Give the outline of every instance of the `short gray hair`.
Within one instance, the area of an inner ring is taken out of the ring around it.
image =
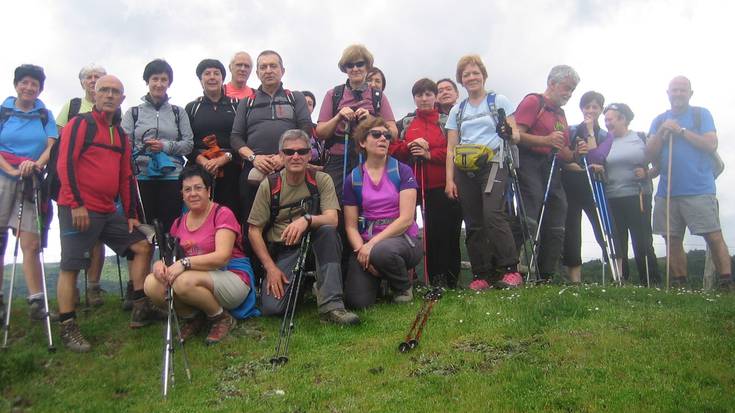
[[[565,65],[557,65],[552,68],[548,76],[547,81],[547,85],[555,84],[563,81],[569,79],[573,81],[576,86],[580,82],[580,78],[578,74],[571,66]]]
[[[79,73],[79,81],[83,81],[89,73],[95,72],[99,73],[103,76],[107,74],[105,68],[95,63],[91,63],[83,67],[82,67]]]
[[[281,136],[279,140],[279,151],[283,149],[285,142],[290,141],[300,140],[304,142],[306,146],[310,148],[311,144],[309,136],[302,130],[298,129],[291,129],[285,131]]]

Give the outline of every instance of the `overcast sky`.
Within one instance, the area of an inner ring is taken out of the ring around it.
[[[317,97],[319,106],[326,90],[346,79],[336,66],[343,48],[353,43],[364,43],[375,55],[375,62],[387,75],[387,95],[398,118],[414,108],[410,90],[415,79],[453,77],[458,57],[471,53],[481,54],[489,70],[488,87],[518,103],[526,93],[543,91],[548,70],[556,64],[569,64],[579,72],[582,80],[566,109],[570,124],[582,121],[577,101],[590,88],[604,94],[608,102],[627,102],[636,114],[630,128],[647,131],[654,116],[669,108],[665,90],[671,77],[682,74],[691,78],[695,94],[691,103],[712,110],[720,139],[719,150],[727,165],[717,182],[725,239],[733,252],[735,245],[735,195],[728,192],[735,182],[735,145],[729,139],[735,131],[735,97],[727,72],[732,71],[733,3],[725,1],[565,0],[543,1],[374,1],[358,3],[334,1],[111,1],[62,1],[1,2],[0,25],[5,32],[0,74],[5,76],[5,95],[15,95],[12,83],[13,68],[25,62],[44,66],[48,78],[41,98],[55,114],[65,101],[82,93],[77,77],[80,67],[94,61],[122,79],[128,96],[123,108],[136,103],[148,91],[142,78],[143,66],[154,58],[164,58],[174,67],[174,81],[169,91],[172,102],[183,106],[202,93],[194,68],[202,58],[218,58],[226,65],[234,51],[245,50],[255,57],[262,49],[274,49],[284,57],[286,87],[295,90],[311,89]],[[583,248],[584,259],[599,258],[599,251],[588,231]],[[704,248],[703,239],[687,237],[687,248]],[[58,248],[48,249],[47,259],[58,260]],[[663,240],[656,238],[657,252],[664,256]],[[254,72],[247,84],[257,86],[259,82]]]

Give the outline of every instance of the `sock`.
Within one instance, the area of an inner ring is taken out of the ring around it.
[[[146,296],[143,289],[139,289],[141,290],[134,290],[133,292],[132,299],[135,301],[145,298]]]
[[[99,282],[93,283],[91,282],[87,284],[90,289],[98,289],[100,288],[100,284]]]
[[[44,296],[42,292],[37,293],[33,294],[32,294],[28,296],[27,300],[29,303],[36,300],[40,300],[43,299]]]
[[[220,308],[215,314],[207,316],[210,321],[211,321],[218,319],[223,313],[224,315],[224,310],[221,306]]]
[[[73,312],[64,313],[60,313],[59,316],[59,322],[62,323],[66,322],[67,320],[71,320],[76,318],[76,314],[75,311],[71,311]]]
[[[719,278],[720,278],[721,281],[726,281],[731,279],[731,274],[720,274]]]

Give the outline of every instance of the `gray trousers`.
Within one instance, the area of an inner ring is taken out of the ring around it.
[[[505,207],[505,192],[508,172],[506,168],[498,168],[491,191],[485,192],[491,169],[489,165],[474,173],[465,172],[455,167],[455,180],[458,190],[459,198],[466,227],[466,243],[473,273],[483,278],[492,279],[494,267],[512,267],[518,263],[518,254]]]
[[[380,278],[363,269],[357,260],[357,256],[354,252],[350,257],[349,265],[345,285],[345,301],[348,307],[358,309],[369,307],[375,303],[378,294],[381,278],[385,278],[393,291],[403,292],[412,287],[408,275],[408,269],[417,265],[423,256],[422,247],[416,238],[401,235],[383,240],[374,246],[370,254],[370,262],[380,274]]]
[[[323,313],[344,308],[341,263],[342,244],[335,226],[322,226],[312,231],[311,240],[311,248],[315,257],[317,270],[316,275],[317,296],[318,312]],[[281,250],[274,259],[279,268],[291,282],[285,285],[285,293],[282,299],[278,300],[273,296],[265,293],[261,293],[261,313],[266,316],[283,314],[285,312],[289,294],[295,286],[295,277],[293,271],[299,255],[299,248]]]

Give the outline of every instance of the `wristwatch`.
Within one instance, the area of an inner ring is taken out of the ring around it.
[[[308,214],[303,215],[303,219],[304,217],[308,223],[309,228],[310,227],[312,223],[313,217],[311,214],[307,213]]]
[[[225,152],[225,157],[229,160],[227,161],[232,161],[233,157],[232,153],[228,152]]]
[[[254,153],[252,154],[245,159],[251,163],[254,163],[255,157],[256,159],[256,154]]]
[[[185,271],[186,270],[190,270],[191,268],[191,263],[188,257],[186,257],[179,260],[179,261],[182,265]]]

